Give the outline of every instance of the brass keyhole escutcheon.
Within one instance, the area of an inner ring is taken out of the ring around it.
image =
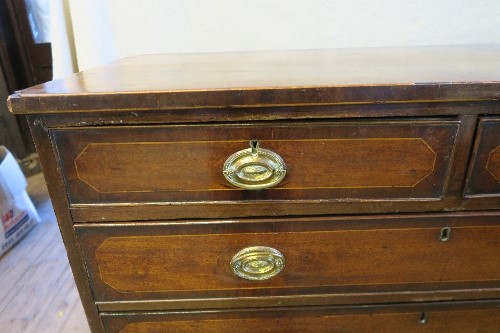
[[[419,319],[419,323],[422,324],[426,324],[428,321],[428,313],[426,312],[422,312]]]
[[[439,239],[443,242],[448,242],[451,236],[451,228],[449,227],[445,227],[440,230],[440,234]]]

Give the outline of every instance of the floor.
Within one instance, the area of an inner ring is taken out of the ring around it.
[[[34,202],[41,217],[41,223],[36,227],[12,249],[0,259],[0,332],[25,333],[56,333],[60,332],[85,333],[90,332],[76,288],[51,204],[42,174],[39,174],[28,178],[29,185],[28,191]]]

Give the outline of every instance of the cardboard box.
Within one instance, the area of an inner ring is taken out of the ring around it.
[[[40,220],[39,216],[33,204],[26,191],[27,186],[27,182],[18,164],[10,152],[4,146],[0,146],[0,248],[0,256],[2,255],[27,234]]]

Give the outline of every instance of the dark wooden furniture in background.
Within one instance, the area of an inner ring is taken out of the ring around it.
[[[15,93],[10,100],[11,111],[28,117],[73,270],[91,328],[95,332],[331,332],[333,327],[346,332],[498,332],[500,328],[500,81],[500,46],[444,47],[168,55],[154,55],[132,58]],[[274,187],[256,190],[240,188],[280,180],[286,169],[285,177]],[[248,148],[247,159],[233,153]]]
[[[52,56],[50,43],[37,43],[34,38],[28,16],[28,11],[25,0],[5,0],[0,2],[0,91],[0,97],[7,96],[17,90],[52,80]],[[0,108],[0,144],[6,145],[17,157],[21,158],[35,150],[26,120],[22,117],[15,117],[8,112],[4,101]]]

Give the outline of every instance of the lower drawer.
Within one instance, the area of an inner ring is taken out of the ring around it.
[[[500,246],[500,228],[498,215],[492,213],[475,216],[459,215],[353,217],[307,218],[225,221],[191,221],[154,223],[81,225],[76,227],[96,302],[104,311],[239,307],[396,302],[420,300],[472,299],[500,297]],[[240,251],[251,248],[249,252]]]
[[[403,332],[407,333],[416,332],[438,333],[449,332],[457,333],[466,332],[496,333],[500,331],[500,308],[487,308],[451,309],[446,306],[400,306],[396,308],[382,308],[375,306],[370,306],[359,309],[324,309],[262,310],[240,312],[236,311],[219,312],[175,313],[140,314],[105,314],[101,316],[107,332],[119,332],[123,333],[142,332],[174,332],[178,333],[191,332],[217,333],[222,332],[252,333],[257,332],[290,333],[363,332],[378,333]]]

